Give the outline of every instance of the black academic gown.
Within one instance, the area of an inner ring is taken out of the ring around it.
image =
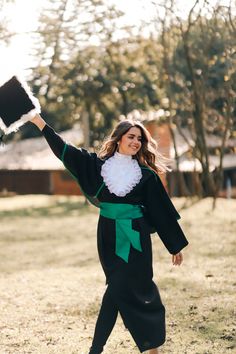
[[[169,252],[175,254],[182,250],[188,243],[186,238],[178,223],[179,216],[163,186],[158,175],[144,166],[140,166],[142,170],[142,177],[139,183],[124,197],[119,197],[109,191],[104,182],[100,172],[103,162],[95,153],[90,153],[83,149],[78,149],[65,143],[49,126],[45,126],[43,133],[55,155],[63,161],[65,166],[76,179],[85,195],[98,207],[100,202],[142,205],[145,216],[132,220],[132,228],[140,233],[142,252],[136,250],[131,246],[128,263],[115,254],[116,231],[115,226],[115,221],[100,215],[97,230],[97,244],[100,261],[105,274],[109,292],[120,313],[126,327],[130,332],[140,351],[141,352],[160,346],[165,342],[165,310],[157,287],[153,280],[152,255],[152,247],[150,235],[151,230],[155,229]]]

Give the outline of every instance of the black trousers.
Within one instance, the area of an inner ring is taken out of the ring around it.
[[[91,348],[89,354],[98,354],[102,353],[104,345],[105,345],[108,338],[111,333],[114,326],[116,322],[118,314],[118,310],[113,301],[109,293],[109,289],[107,288],[104,294],[100,310],[96,324],[95,329],[94,335]]]

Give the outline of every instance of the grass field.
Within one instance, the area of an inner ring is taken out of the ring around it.
[[[84,206],[82,197],[24,196],[0,199],[0,354],[30,353],[51,354],[87,354],[93,333],[94,326],[105,284],[96,249],[96,234],[97,210],[93,207]],[[154,268],[155,280],[159,287],[161,295],[167,311],[167,340],[160,353],[165,354],[224,354],[236,352],[236,275],[235,266],[236,244],[236,200],[218,199],[216,211],[211,212],[211,200],[206,199],[187,206],[184,198],[173,201],[182,215],[181,224],[191,244],[184,251],[184,264],[180,267],[172,266],[170,256],[157,236],[153,236]],[[138,352],[132,339],[119,318],[106,347],[105,354],[133,354]]]

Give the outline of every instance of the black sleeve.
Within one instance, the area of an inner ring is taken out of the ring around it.
[[[167,249],[171,254],[175,254],[179,252],[189,244],[177,220],[181,217],[176,210],[169,197],[158,175],[153,173],[150,177],[146,182],[144,188],[145,189],[144,206],[145,206],[148,218],[151,224],[155,229]]]
[[[42,131],[42,132],[50,147],[54,154],[55,154],[60,160],[62,155],[64,147],[66,143],[49,125],[45,125],[45,126]]]
[[[77,148],[74,146],[66,143],[54,130],[54,129],[47,125],[43,128],[42,132],[50,147],[53,152],[63,163],[72,175],[78,182],[81,188],[84,193],[91,196],[95,195],[98,188],[101,183],[101,178],[98,167],[98,159],[96,153],[90,153],[86,150],[81,148]]]

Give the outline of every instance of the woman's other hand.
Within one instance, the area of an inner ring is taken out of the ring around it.
[[[181,265],[181,264],[183,261],[183,256],[182,252],[180,252],[174,255],[172,255],[172,261],[173,265]]]

